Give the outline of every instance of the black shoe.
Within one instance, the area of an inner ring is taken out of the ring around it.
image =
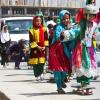
[[[63,81],[62,84],[62,88],[66,88],[67,86]]]
[[[57,90],[58,92],[58,94],[65,94],[66,93],[62,88]]]

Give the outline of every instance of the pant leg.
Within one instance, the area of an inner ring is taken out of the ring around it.
[[[54,70],[54,75],[55,81],[57,85],[57,89],[58,89],[62,88],[61,84],[62,86],[62,80],[61,76],[62,78],[61,73],[63,72],[55,71]]]
[[[65,77],[66,79],[67,73],[65,72],[61,72],[61,79],[63,83],[64,81]]]
[[[39,77],[43,72],[44,68],[44,64],[37,64],[33,66],[33,69],[35,77]]]
[[[20,55],[16,55],[15,60],[15,67],[18,67],[19,69],[20,61]]]
[[[2,47],[1,60],[1,65],[5,66],[5,64],[7,60],[7,58],[5,46]]]
[[[22,57],[24,57],[24,61],[27,61],[26,55],[24,51],[22,50],[20,54],[22,60]]]
[[[6,58],[4,53],[2,53],[1,56],[1,65],[5,66],[5,64]]]

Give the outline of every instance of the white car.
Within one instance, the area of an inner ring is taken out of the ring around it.
[[[11,39],[11,41],[16,41],[16,42],[20,40],[21,39],[29,40],[29,36],[28,31],[29,27],[32,26],[33,17],[9,17],[5,18],[1,18],[0,21],[2,21],[6,24],[7,24]]]

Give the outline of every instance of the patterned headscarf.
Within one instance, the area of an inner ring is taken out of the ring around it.
[[[65,10],[62,10],[61,12],[60,10],[59,17],[61,21],[66,13],[67,14],[70,15],[69,11]]]
[[[35,21],[36,23],[36,18],[39,17],[42,19],[42,23],[41,27],[44,26],[45,26],[45,21],[43,15],[43,14],[44,13],[40,12],[36,14],[37,15],[33,17],[33,27],[39,28],[37,27]]]

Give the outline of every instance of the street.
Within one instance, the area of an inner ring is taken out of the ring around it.
[[[93,80],[91,83],[92,86],[96,87],[96,89],[93,89],[93,95],[80,95],[72,93],[73,89],[71,86],[72,84],[76,83],[76,82],[75,78],[69,82],[67,84],[66,82],[67,88],[63,89],[66,91],[66,94],[57,94],[56,87],[55,83],[50,83],[46,81],[49,79],[50,75],[49,73],[45,73],[44,76],[45,79],[42,81],[36,81],[34,75],[33,76],[33,72],[30,68],[29,70],[27,64],[28,63],[22,62],[20,66],[21,66],[21,70],[15,70],[14,67],[14,63],[11,62],[6,68],[3,68],[0,64],[0,91],[4,93],[12,100],[100,100],[100,76],[97,80]],[[97,55],[97,59],[99,62],[100,57],[100,53],[98,53]],[[98,73],[100,73],[100,65],[98,68]]]

